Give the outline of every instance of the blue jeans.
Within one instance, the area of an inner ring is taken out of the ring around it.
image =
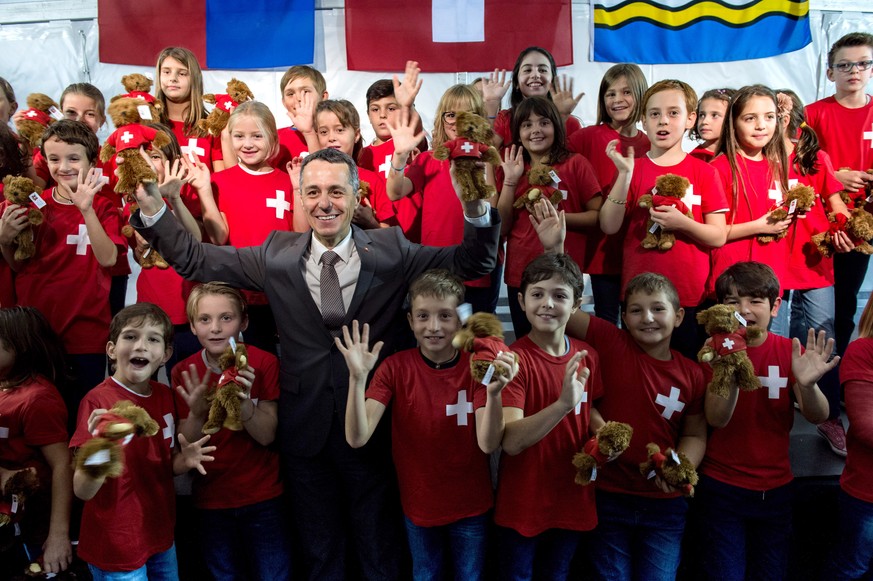
[[[511,528],[497,527],[499,555],[499,580],[522,581],[534,579],[541,580],[567,580],[571,563],[582,537],[582,532],[560,529],[550,529],[534,537],[525,537]]]
[[[290,551],[280,497],[246,506],[232,509],[213,509],[199,510],[201,539],[204,559],[216,581],[250,578],[266,581],[284,581],[291,577]]]
[[[591,559],[597,578],[610,581],[644,579],[648,581],[675,581],[680,560],[682,538],[685,527],[688,506],[685,498],[666,499],[648,498],[631,495],[598,491],[596,497],[598,526],[593,532],[590,548]]]
[[[486,534],[488,519],[486,514],[461,519],[452,523],[440,526],[426,527],[415,525],[408,517],[404,517],[413,565],[413,576],[416,581],[434,580],[438,581],[443,579],[443,566],[446,550],[451,551],[455,579],[480,580],[483,576],[486,547]]]
[[[165,551],[151,556],[143,566],[135,570],[114,572],[102,570],[89,563],[88,566],[94,581],[179,581],[175,545]]]
[[[792,523],[791,484],[767,491],[756,491],[733,486],[702,475],[695,494],[704,528],[704,568],[708,579],[743,581],[745,579],[784,579],[787,573]]]
[[[839,519],[839,542],[832,553],[829,566],[825,569],[834,580],[860,579],[866,574],[873,572],[873,504],[856,498],[841,490],[838,497],[840,514]]]

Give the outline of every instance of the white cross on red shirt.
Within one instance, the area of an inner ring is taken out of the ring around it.
[[[175,434],[175,421],[173,415],[169,413],[163,415],[166,427],[162,429],[162,434],[164,439],[168,439],[170,440],[169,444],[170,448],[173,448],[175,443],[174,432]]]
[[[588,400],[588,393],[584,391],[583,392],[580,402],[575,405],[574,411],[575,415],[577,415],[581,414],[581,410],[582,404],[587,402]]]
[[[188,144],[180,147],[181,151],[185,154],[193,153],[199,156],[205,156],[205,149],[198,146],[198,140],[195,138],[189,138]]]
[[[873,125],[871,125],[871,130],[863,133],[863,139],[866,140],[870,140],[870,147],[873,148]]]
[[[759,376],[762,386],[767,387],[768,389],[768,399],[780,399],[781,389],[786,388],[788,384],[788,377],[781,377],[779,366],[772,365],[768,367],[768,373],[767,377]]]
[[[275,209],[275,214],[277,219],[284,219],[285,212],[291,212],[291,205],[289,201],[286,201],[286,192],[280,190],[276,190],[276,198],[270,198],[266,199],[266,207]]]
[[[669,397],[659,393],[656,398],[656,403],[664,407],[661,415],[668,420],[670,420],[674,412],[680,412],[685,408],[685,403],[679,401],[680,391],[677,387],[671,387]]]
[[[85,255],[87,252],[87,246],[91,243],[87,228],[85,224],[80,224],[78,227],[78,234],[71,234],[67,236],[66,241],[67,245],[76,245],[76,255]]]
[[[682,200],[689,210],[693,213],[693,209],[695,205],[700,207],[701,203],[701,196],[694,193],[694,185],[690,183]]]
[[[467,401],[467,394],[466,390],[459,390],[457,402],[456,404],[446,404],[446,417],[457,416],[457,426],[464,426],[468,425],[468,415],[473,413],[473,403]]]
[[[378,166],[378,171],[382,172],[387,180],[389,175],[389,171],[391,167],[391,155],[386,155],[384,163]]]

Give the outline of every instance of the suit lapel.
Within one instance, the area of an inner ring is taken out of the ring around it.
[[[361,229],[356,226],[352,226],[353,230],[352,238],[361,262],[361,268],[351,303],[346,313],[345,324],[350,325],[352,320],[355,318],[373,278],[376,266],[376,260],[372,245],[372,241],[366,231]]]
[[[309,250],[312,235],[310,230],[308,234],[299,236],[296,242],[287,249],[288,254],[289,276],[292,287],[292,294],[299,300],[298,305],[301,312],[301,318],[305,317],[309,319],[309,323],[303,328],[321,328],[325,335],[330,336],[324,326],[319,309],[313,298],[305,279],[305,261]]]

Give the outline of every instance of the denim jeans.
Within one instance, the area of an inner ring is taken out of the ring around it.
[[[499,558],[499,577],[500,581],[551,580],[567,580],[571,563],[582,537],[582,532],[560,529],[550,529],[533,537],[525,537],[513,529],[502,527],[497,527]]]
[[[88,566],[94,581],[179,581],[175,545],[165,551],[151,556],[143,566],[135,570],[113,572],[100,569],[90,564]]]
[[[830,563],[826,569],[833,580],[861,579],[866,574],[873,572],[873,504],[856,498],[841,490],[838,497],[839,505],[839,541],[831,556]]]
[[[590,558],[597,578],[610,581],[645,579],[649,581],[675,581],[680,560],[682,538],[685,527],[688,504],[684,498],[662,499],[598,491],[596,497],[598,526],[593,532],[590,548]]]
[[[413,565],[413,578],[417,581],[438,581],[444,578],[443,566],[447,550],[450,551],[454,579],[479,580],[483,578],[486,547],[486,533],[488,522],[488,513],[461,519],[452,523],[440,526],[426,527],[416,525],[408,518],[404,517]]]
[[[216,581],[229,581],[248,578],[264,581],[283,581],[289,579],[291,574],[290,550],[280,497],[242,507],[230,509],[213,509],[199,510],[200,530],[204,559]]]
[[[621,287],[619,275],[590,275],[595,312],[596,316],[618,326],[620,318],[620,303]]]
[[[792,513],[790,484],[767,491],[756,491],[733,486],[702,475],[697,490],[695,502],[699,503],[701,518],[704,527],[704,568],[708,579],[743,581],[745,579],[785,579],[787,572],[790,544]]]

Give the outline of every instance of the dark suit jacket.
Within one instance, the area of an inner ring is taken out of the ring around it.
[[[185,278],[200,281],[224,281],[236,287],[266,292],[279,332],[281,349],[278,439],[283,453],[303,457],[314,456],[324,446],[334,414],[344,423],[348,384],[348,372],[344,359],[322,321],[320,313],[305,282],[304,260],[310,245],[311,233],[273,232],[261,247],[237,248],[199,243],[167,212],[152,228],[143,228],[138,211],[130,221],[162,256]],[[364,230],[352,225],[354,243],[361,260],[361,270],[351,305],[347,308],[346,325],[355,319],[370,325],[370,343],[385,341],[381,357],[395,352],[395,345],[403,334],[397,324],[409,285],[417,276],[428,269],[445,268],[465,279],[474,279],[489,273],[495,268],[500,227],[499,214],[491,209],[491,228],[476,228],[466,223],[462,245],[450,247],[428,247],[408,242],[399,228]]]

